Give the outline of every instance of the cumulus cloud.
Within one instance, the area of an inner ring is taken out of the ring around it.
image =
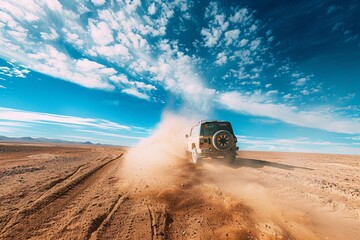
[[[150,97],[147,94],[139,92],[139,90],[135,88],[129,88],[127,89],[123,89],[122,92],[123,92],[130,95],[137,97],[142,99],[149,100]]]
[[[256,39],[252,41],[251,44],[250,49],[253,51],[257,49],[261,42],[261,39]]]
[[[207,113],[211,105],[210,99],[215,92],[215,90],[207,87],[202,78],[196,74],[196,68],[195,68],[197,60],[195,57],[191,57],[180,51],[177,43],[165,40],[160,42],[159,48],[164,52],[158,56],[156,63],[150,67],[150,71],[155,75],[155,78],[164,84],[166,90],[168,90],[174,94],[183,98],[186,107],[192,109],[201,114]]]
[[[247,114],[255,116],[260,116],[267,117],[283,121],[283,122],[303,127],[322,129],[331,132],[351,134],[360,134],[360,119],[352,119],[340,118],[336,116],[329,115],[315,111],[300,111],[296,108],[283,104],[267,103],[263,99],[245,95],[239,92],[229,92],[220,94],[216,102],[220,103],[224,107],[242,114]]]
[[[270,96],[278,94],[278,90],[271,90],[269,91],[264,95],[269,96]]]
[[[156,11],[155,3],[153,3],[148,7],[148,11],[149,15],[154,15]]]
[[[240,32],[240,30],[236,29],[234,30],[232,30],[225,32],[225,35],[226,43],[225,43],[227,46],[232,44],[234,40],[237,40],[239,36]]]
[[[304,95],[309,95],[311,93],[309,91],[305,89],[306,90],[302,90],[301,93]]]
[[[191,62],[186,56],[178,55],[168,56],[160,54],[159,58],[154,55],[154,46],[150,47],[147,39],[164,35],[169,21],[174,15],[176,9],[185,17],[191,5],[191,1],[178,1],[166,3],[156,1],[147,6],[150,13],[154,13],[154,17],[141,15],[136,10],[140,7],[144,8],[139,0],[119,2],[120,9],[113,8],[113,3],[109,3],[109,8],[103,7],[106,1],[100,0],[92,0],[91,3],[100,7],[85,23],[78,15],[89,11],[93,7],[87,3],[76,2],[72,6],[65,2],[61,5],[59,1],[45,1],[39,2],[30,0],[26,6],[20,3],[7,2],[0,7],[0,20],[12,28],[6,29],[1,29],[0,42],[4,47],[0,52],[1,56],[7,59],[14,59],[28,68],[90,88],[109,90],[120,89],[121,92],[149,100],[149,91],[154,91],[158,88],[144,79],[156,82],[168,90],[173,89],[172,91],[180,96],[185,95],[185,89],[191,89],[190,85],[199,85],[202,89],[198,76],[194,77],[195,71],[188,73],[196,83],[182,83],[175,88],[170,87],[179,82],[182,78],[180,73],[170,77],[164,71],[167,64],[171,72],[177,72],[174,62],[179,61],[180,65],[185,61]],[[65,41],[70,44],[84,56],[79,59],[57,43],[59,36],[64,36]],[[28,25],[23,19],[34,21],[33,26],[41,30],[39,34],[41,39],[29,38],[27,29]],[[126,76],[131,75],[134,79],[126,83],[118,81],[118,76],[122,73]],[[224,26],[223,16],[216,16],[216,21]],[[55,12],[62,12],[60,14],[43,11],[44,6]],[[62,28],[55,28],[60,24]],[[106,67],[108,64],[115,67]],[[6,8],[6,12],[1,11]]]
[[[114,75],[109,78],[111,80],[116,83],[118,83],[129,84],[130,82],[127,77],[126,75],[122,74],[120,75]]]
[[[249,18],[249,10],[246,8],[242,8],[237,11],[229,18],[231,22],[237,23],[241,23],[248,20]]]
[[[119,57],[119,56],[126,60],[131,58],[131,56],[129,53],[129,52],[128,48],[121,44],[114,44],[116,45],[104,46],[98,46],[93,48],[95,52],[96,51],[99,54],[106,57]]]
[[[105,4],[105,0],[91,0],[92,3],[97,6],[101,6],[101,5]]]
[[[204,46],[211,48],[215,46],[219,40],[224,31],[228,28],[229,24],[229,23],[226,19],[226,15],[223,13],[221,13],[216,2],[211,2],[207,8],[205,14],[205,18],[210,20],[209,21],[208,28],[202,28],[201,32],[200,32],[204,39]],[[227,35],[232,35],[231,33]]]
[[[82,59],[76,60],[72,59],[52,46],[46,45],[42,52],[34,53],[30,53],[26,56],[30,59],[34,59],[38,61],[29,61],[29,67],[33,69],[47,74],[56,77],[60,76],[64,79],[75,83],[85,87],[91,88],[106,89],[110,90],[114,87],[108,83],[106,79],[117,72],[115,69],[106,67],[105,65],[92,61],[88,59]]]
[[[24,67],[16,66],[13,63],[9,62],[7,63],[11,66],[10,67],[6,66],[0,66],[0,75],[8,76],[9,77],[26,78],[28,74],[30,71]]]
[[[305,84],[308,79],[304,77],[302,78],[300,78],[294,82],[292,83],[296,86],[301,86],[305,85]]]
[[[86,87],[107,90],[114,90],[146,100],[151,100],[155,91],[160,88],[182,99],[186,106],[196,108],[200,111],[211,109],[212,99],[216,93],[213,82],[208,83],[204,76],[206,71],[211,70],[214,64],[221,66],[226,72],[223,85],[232,89],[247,88],[251,90],[261,88],[264,68],[273,65],[275,61],[267,40],[272,36],[272,32],[256,18],[256,14],[249,8],[237,8],[223,9],[220,2],[210,2],[205,8],[205,25],[198,28],[201,37],[193,43],[197,51],[192,52],[181,39],[174,39],[176,34],[181,34],[181,27],[172,25],[175,29],[168,29],[169,22],[176,17],[180,25],[185,26],[191,19],[190,11],[193,1],[182,0],[166,2],[156,0],[149,3],[143,3],[139,0],[131,1],[114,1],[94,0],[83,2],[77,1],[69,3],[65,1],[51,0],[38,1],[28,0],[25,5],[23,1],[6,1],[0,5],[0,57],[8,60],[13,59],[26,68],[0,69],[0,74],[7,76],[25,77],[30,69]],[[290,86],[297,90],[284,93],[266,82],[264,96],[268,98],[276,96],[286,102],[293,101],[296,97],[309,95],[321,91],[321,86],[310,85],[312,76],[296,72],[291,78]],[[276,74],[289,76],[293,69],[290,63],[285,61]],[[268,112],[274,109],[289,109],[286,105],[274,104],[278,107],[265,105],[264,111]],[[92,15],[85,21],[80,17],[94,8]],[[255,108],[269,103],[255,101]],[[38,30],[38,34],[33,34],[29,26]],[[68,44],[77,51],[68,51]],[[208,54],[209,58],[201,56],[200,52]],[[224,92],[221,99],[229,100]],[[240,112],[236,107],[232,107],[233,111]],[[64,39],[66,44],[58,43]],[[174,37],[171,33],[178,30]],[[340,25],[337,29],[345,30]],[[322,127],[315,124],[311,127]],[[282,121],[292,122],[286,119]]]
[[[51,28],[50,29],[50,33],[44,32],[40,32],[41,38],[45,40],[56,40],[59,36],[55,29]]]
[[[109,78],[110,80],[118,85],[123,86],[123,88],[122,92],[127,94],[133,96],[143,99],[150,100],[150,96],[147,93],[151,91],[157,90],[157,88],[153,85],[142,82],[136,81],[130,81],[126,75],[122,74],[118,75],[114,75]]]
[[[62,6],[58,0],[43,0],[47,6],[50,10],[55,11],[61,12],[62,10]]]
[[[111,29],[109,27],[105,22],[101,22],[97,23],[90,22],[89,25],[89,30],[94,41],[96,43],[100,45],[106,45],[113,42],[114,40]]]
[[[217,56],[217,60],[216,58],[215,64],[220,65],[222,65],[226,63],[227,61],[227,57],[225,53],[223,52],[219,53]]]

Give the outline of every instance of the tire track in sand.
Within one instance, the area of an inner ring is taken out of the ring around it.
[[[90,186],[92,182],[96,181],[96,177],[101,175],[112,162],[121,158],[123,154],[121,154],[113,158],[100,160],[95,164],[91,162],[79,168],[74,174],[70,174],[68,178],[57,184],[47,191],[31,205],[21,209],[9,220],[0,233],[0,238],[10,239],[14,239],[14,237],[19,237],[18,233],[30,233],[35,234],[41,227],[47,220],[54,216],[59,212],[86,189]]]

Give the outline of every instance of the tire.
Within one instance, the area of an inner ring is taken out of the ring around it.
[[[193,148],[191,154],[191,158],[193,163],[196,165],[200,164],[200,161],[196,148]]]
[[[225,130],[220,130],[214,134],[212,140],[214,146],[217,150],[222,151],[226,151],[230,149],[233,145],[234,144],[234,140],[233,135],[229,132]]]

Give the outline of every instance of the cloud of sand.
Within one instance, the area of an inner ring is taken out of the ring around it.
[[[126,155],[123,168],[127,179],[127,181],[133,181],[137,182],[141,181],[149,185],[153,184],[157,185],[168,182],[170,180],[171,172],[177,165],[186,160],[185,141],[185,135],[190,129],[194,122],[188,118],[171,113],[165,113],[152,136],[143,140],[137,145],[129,150],[129,151]]]

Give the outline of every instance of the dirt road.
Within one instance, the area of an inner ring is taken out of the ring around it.
[[[127,156],[127,149],[123,148],[95,146],[39,145],[0,143],[0,239],[200,239],[357,239],[360,234],[360,156],[292,153],[240,152],[236,162],[229,166],[220,159],[207,161],[197,169],[185,159],[170,159],[160,169],[146,163],[147,159],[132,161]]]

